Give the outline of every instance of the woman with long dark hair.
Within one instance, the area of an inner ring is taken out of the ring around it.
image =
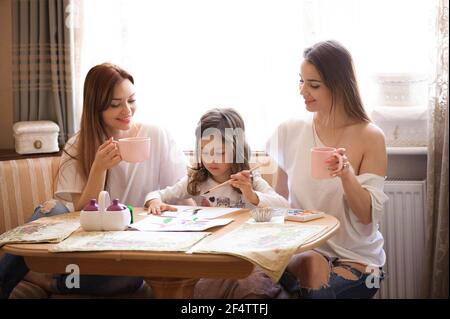
[[[387,166],[386,146],[383,132],[371,122],[364,109],[357,83],[351,54],[337,41],[324,41],[316,44],[304,51],[304,58],[300,71],[300,93],[311,116],[306,119],[292,119],[279,126],[268,146],[268,151],[279,165],[276,188],[277,192],[289,199],[291,207],[320,210],[337,217],[340,223],[337,233],[322,246],[312,251],[305,252],[294,256],[280,282],[293,293],[304,298],[370,298],[376,293],[382,274],[381,267],[385,264],[384,240],[377,228],[387,196],[383,192],[383,188]],[[337,153],[318,165],[326,165],[329,173],[326,179],[316,179],[311,176],[311,150],[315,147],[328,147],[335,148]]]

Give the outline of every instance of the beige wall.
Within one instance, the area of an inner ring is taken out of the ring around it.
[[[12,102],[13,97],[12,86],[12,25],[11,0],[0,0],[0,80],[0,149],[7,149],[14,148],[14,143],[12,134],[13,114],[13,109]]]

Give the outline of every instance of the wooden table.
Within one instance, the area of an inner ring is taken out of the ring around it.
[[[155,298],[192,298],[195,284],[201,278],[226,278],[235,279],[244,278],[252,272],[253,264],[241,258],[229,255],[207,254],[190,254],[175,252],[138,252],[134,251],[94,252],[50,253],[47,249],[53,244],[9,244],[2,247],[3,252],[24,256],[26,263],[31,270],[44,273],[66,273],[66,265],[73,264],[78,265],[82,274],[140,276],[144,277],[146,281],[152,288]],[[334,234],[339,226],[339,222],[334,216],[326,215],[324,217],[307,223],[311,224],[328,226],[327,230],[298,248],[297,253],[312,249],[319,246]],[[242,210],[223,216],[233,218],[233,222],[225,226],[208,229],[212,234],[202,240],[207,241],[213,240],[233,230],[243,224],[250,218],[249,210]],[[136,221],[144,217],[135,214]],[[286,223],[294,223],[287,220]]]

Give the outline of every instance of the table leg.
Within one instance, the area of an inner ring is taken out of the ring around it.
[[[199,279],[192,279],[170,278],[146,278],[145,280],[149,286],[150,285],[152,289],[153,297],[157,299],[188,299],[193,298],[195,285]]]

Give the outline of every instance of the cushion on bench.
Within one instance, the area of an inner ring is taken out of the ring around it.
[[[25,223],[33,213],[35,207],[45,201],[53,198],[55,177],[58,171],[60,157],[43,157],[39,158],[35,158],[4,161],[0,161],[0,233],[4,232]]]

